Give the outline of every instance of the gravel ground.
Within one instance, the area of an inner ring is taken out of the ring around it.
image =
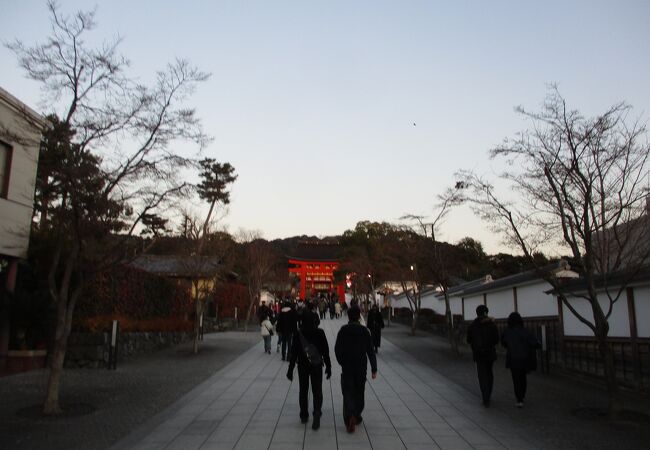
[[[623,420],[613,423],[605,418],[590,416],[586,413],[600,408],[605,409],[607,405],[607,394],[603,387],[570,376],[554,373],[547,375],[532,373],[528,378],[528,389],[525,407],[521,410],[514,407],[515,401],[510,371],[505,368],[505,358],[500,356],[494,367],[495,380],[491,406],[513,417],[520,423],[522,428],[543,436],[550,447],[566,449],[650,449],[650,395],[623,391],[624,409],[635,412]],[[406,326],[392,323],[389,328],[384,328],[382,336],[442,374],[476,395],[476,402],[481,402],[475,367],[468,347],[463,348],[461,357],[453,354],[444,338],[421,332],[415,336],[410,336],[410,329]]]
[[[37,413],[43,400],[48,375],[45,370],[0,377],[0,449],[105,449],[185,394],[233,360],[259,340],[259,332],[233,332],[206,334],[198,355],[191,354],[191,342],[122,363],[113,371],[101,369],[65,369],[61,391],[62,405],[72,405],[71,413],[93,412],[75,416],[70,413],[67,417],[51,418],[40,417]]]

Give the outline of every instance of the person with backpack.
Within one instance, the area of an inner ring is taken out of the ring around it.
[[[300,419],[303,424],[308,422],[309,418],[308,394],[310,382],[313,399],[313,412],[312,429],[317,430],[320,426],[320,420],[322,413],[323,396],[322,389],[323,365],[325,366],[325,373],[328,380],[331,376],[331,363],[327,339],[323,330],[318,328],[319,318],[315,312],[306,310],[303,314],[300,326],[295,332],[292,339],[292,348],[290,353],[287,377],[292,382],[294,366],[298,365]]]
[[[523,407],[527,388],[527,373],[536,369],[537,365],[536,350],[542,346],[534,335],[524,327],[523,320],[519,313],[513,312],[508,317],[506,330],[502,333],[501,342],[502,346],[506,348],[507,352],[506,357],[506,368],[510,368],[516,400],[516,405],[519,409]]]

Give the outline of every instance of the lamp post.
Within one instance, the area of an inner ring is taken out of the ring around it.
[[[374,286],[374,283],[372,275],[370,273],[366,274],[370,281],[370,285],[372,293],[373,299],[373,304],[376,305],[377,305],[376,294]]]
[[[417,324],[419,309],[419,296],[420,294],[419,289],[420,287],[418,281],[417,266],[415,262],[410,265],[410,269],[412,273],[413,293],[413,298],[412,319],[413,323],[412,328],[412,333],[415,334],[415,328]]]
[[[387,325],[389,328],[390,324],[392,311],[392,304],[390,295],[391,295],[393,291],[388,286],[384,286],[381,291],[382,296],[383,295],[384,299],[384,303],[387,304],[388,308],[388,316]],[[387,303],[386,301],[387,297],[388,299]]]

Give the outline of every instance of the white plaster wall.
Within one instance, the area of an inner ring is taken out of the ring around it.
[[[465,311],[464,320],[472,320],[477,317],[475,311],[477,306],[483,304],[483,294],[478,295],[469,297],[466,297],[464,301],[465,306],[464,313]],[[491,316],[491,311],[489,315]]]
[[[462,299],[461,297],[457,297],[451,296],[450,299],[450,308],[453,315],[461,315],[462,313]]]
[[[19,136],[24,145],[4,137],[3,141],[12,147],[12,152],[9,187],[6,199],[0,199],[0,254],[22,258],[26,258],[28,245],[34,193],[37,166],[39,153],[40,133],[34,126],[22,118],[15,108],[8,103],[0,95],[0,128],[7,129]]]
[[[558,316],[557,297],[544,293],[552,288],[546,281],[533,284],[517,287],[517,292],[518,310],[522,317]]]
[[[401,296],[397,299],[393,297],[391,301],[391,306],[394,308],[409,308],[409,303],[405,296]]]
[[[634,293],[635,309],[637,328],[637,333],[639,337],[650,338],[650,286],[645,286],[643,287],[634,288]]]
[[[610,328],[609,333],[609,337],[630,337],[630,332],[627,302],[624,297],[615,303],[609,321]],[[593,336],[593,333],[589,327],[578,320],[578,319],[563,303],[564,333],[567,336]],[[570,298],[569,301],[576,311],[588,320],[593,323],[593,315],[590,304],[587,300],[579,298]],[[608,307],[609,301],[599,298],[600,305],[606,311]]]
[[[489,310],[489,316],[496,319],[507,318],[514,310],[514,302],[512,288],[500,291],[496,291],[487,293],[486,304]]]
[[[421,308],[425,308],[433,310],[435,313],[443,315],[445,314],[445,307],[444,300],[439,300],[436,296],[436,291],[431,291],[421,296]]]

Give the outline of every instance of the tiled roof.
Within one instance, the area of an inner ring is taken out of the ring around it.
[[[595,278],[595,287],[598,289],[606,287],[619,287],[622,285],[628,286],[641,285],[647,285],[650,281],[650,265],[640,268],[637,272],[625,271],[621,271],[609,274],[608,278],[600,277]],[[584,277],[568,280],[562,284],[562,292],[578,292],[586,290],[586,281]],[[557,293],[556,289],[551,289],[545,292],[551,294]]]
[[[286,258],[304,261],[318,261],[329,262],[338,261],[340,258],[341,248],[338,243],[326,243],[314,241],[315,242],[303,242],[299,243],[290,256],[288,254]]]
[[[480,286],[482,286],[493,281],[490,275],[486,275],[486,276],[473,280],[462,283],[449,288],[448,291],[448,295],[457,295],[461,294],[470,289]],[[440,296],[444,296],[441,292]]]
[[[462,294],[466,295],[503,289],[509,287],[520,285],[531,281],[543,279],[541,274],[551,272],[557,274],[562,273],[570,278],[575,278],[578,274],[569,270],[570,268],[566,261],[560,260],[560,261],[547,265],[538,269],[524,272],[501,278],[465,289],[463,289]]]
[[[159,255],[141,255],[127,265],[131,267],[162,276],[188,278],[207,278],[212,277],[217,273],[220,268],[220,258],[216,257],[177,256]]]

